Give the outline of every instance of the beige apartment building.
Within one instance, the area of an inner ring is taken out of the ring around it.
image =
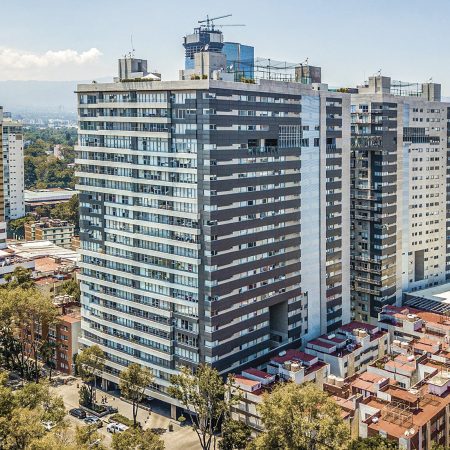
[[[32,222],[25,224],[25,240],[29,241],[36,240],[44,240],[52,242],[52,243],[61,247],[70,249],[71,247],[72,239],[74,235],[74,224],[72,224],[67,221],[56,219],[41,218],[40,221]]]

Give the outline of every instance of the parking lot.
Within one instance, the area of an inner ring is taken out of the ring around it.
[[[164,441],[167,450],[198,450],[201,448],[198,442],[197,434],[188,426],[181,427],[178,423],[173,421],[159,405],[155,404],[150,412],[140,409],[138,413],[138,421],[142,424],[143,429],[162,428],[167,430],[169,423],[173,424],[173,432],[166,431],[161,437]],[[73,408],[79,407],[79,398],[77,385],[81,385],[81,381],[76,380],[67,384],[63,384],[51,388],[53,392],[57,393],[63,398],[67,411]],[[106,396],[107,400],[107,404],[118,408],[119,413],[132,420],[132,405],[110,394],[97,389],[97,400]],[[111,439],[112,435],[105,430],[109,415],[101,419],[105,422],[103,427],[98,430],[100,434],[104,437],[104,444],[108,447],[111,443]],[[68,414],[69,422],[72,426],[73,432],[76,426],[85,425],[83,421]]]

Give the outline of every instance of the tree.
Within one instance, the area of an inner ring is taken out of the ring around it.
[[[76,445],[72,438],[69,435],[66,429],[60,430],[48,432],[42,437],[33,440],[29,445],[29,450],[52,450],[56,449],[61,450],[80,450],[80,447]]]
[[[112,450],[161,450],[165,449],[163,440],[157,435],[149,430],[143,431],[137,428],[131,428],[122,433],[114,434],[112,438]]]
[[[27,383],[22,390],[13,393],[11,388],[6,386],[7,374],[1,373],[0,378],[0,446],[2,450],[16,450],[25,449],[48,450],[53,448],[66,449],[62,444],[55,447],[45,446],[44,437],[46,433],[42,422],[52,421],[56,426],[52,432],[60,436],[59,442],[62,442],[64,427],[65,410],[62,398],[50,392],[48,383]]]
[[[65,281],[61,285],[59,293],[60,292],[69,295],[73,297],[75,301],[79,302],[80,300],[81,293],[79,284],[75,277]]]
[[[22,329],[20,334],[24,344],[24,352],[29,349],[34,361],[34,376],[36,383],[39,382],[40,374],[38,362],[40,354],[40,350],[45,342],[49,342],[48,330],[51,326],[56,325],[58,321],[59,311],[53,303],[51,299],[35,289],[28,289],[24,292],[27,298],[22,307],[21,315],[19,325]]]
[[[57,323],[59,312],[51,300],[36,289],[27,287],[28,283],[27,272],[15,272],[13,278],[6,289],[2,290],[2,300],[0,304],[0,341],[2,345],[1,351],[4,359],[20,370],[22,377],[34,378],[37,383],[39,380],[39,369],[38,362],[40,349],[44,342],[49,341],[48,328]]]
[[[44,426],[42,425],[40,412],[36,409],[22,408],[18,407],[14,408],[14,412],[6,423],[0,423],[0,440],[2,443],[2,449],[9,450],[23,450],[27,449],[31,441],[44,436],[45,432]]]
[[[8,231],[12,236],[13,238],[18,239],[22,239],[24,238],[25,230],[25,224],[31,221],[34,221],[34,219],[31,215],[27,215],[27,216],[12,220],[8,223]]]
[[[237,399],[235,396],[231,395],[232,379],[228,379],[225,385],[217,370],[208,365],[200,365],[193,374],[189,368],[185,367],[181,369],[180,374],[172,376],[171,381],[172,385],[168,389],[169,394],[180,402],[189,413],[194,429],[199,439],[200,444],[203,450],[209,450],[211,447],[216,448],[216,435],[219,430],[221,421],[229,411],[231,406]]]
[[[448,450],[448,447],[446,447],[443,445],[436,442],[433,442],[431,446],[431,450]],[[399,447],[394,447],[397,448]]]
[[[94,345],[84,349],[78,356],[76,362],[78,372],[82,379],[88,387],[90,395],[89,406],[93,405],[94,396],[96,389],[96,384],[97,376],[100,376],[104,367],[104,353],[98,345]]]
[[[347,448],[350,435],[348,427],[341,418],[339,406],[325,393],[312,384],[299,385],[292,383],[279,386],[264,398],[258,409],[265,429],[252,443],[250,447],[257,450],[267,449],[286,450],[338,450]]]
[[[32,274],[31,270],[20,266],[17,266],[12,273],[6,274],[4,278],[7,283],[3,287],[6,289],[14,289],[19,287],[23,289],[29,289],[34,288],[35,284],[32,278]]]
[[[51,382],[52,376],[52,370],[56,368],[55,359],[56,352],[58,348],[58,344],[53,341],[46,340],[40,345],[39,352],[45,365],[49,368],[49,379]]]
[[[103,450],[105,448],[102,444],[103,439],[97,429],[97,425],[95,424],[85,426],[76,426],[75,438],[76,444],[83,449],[92,448],[99,449]]]
[[[228,419],[223,422],[222,427],[222,439],[219,443],[219,450],[242,450],[246,448],[250,440],[251,436],[251,431],[249,427],[244,422]]]
[[[75,229],[78,230],[79,228],[79,198],[77,194],[74,194],[68,202],[60,203],[58,204],[52,209],[50,214],[52,218],[58,218],[56,219],[66,220],[75,225]]]
[[[15,394],[15,405],[19,407],[26,408],[33,410],[39,410],[42,422],[52,422],[57,426],[62,425],[63,424],[66,412],[62,397],[53,394],[50,390],[48,382],[43,382],[38,384],[34,383],[28,383],[19,391]]]
[[[137,415],[140,403],[144,397],[145,390],[152,383],[154,378],[152,372],[147,368],[135,363],[133,363],[120,373],[120,379],[119,384],[122,395],[132,403],[133,421],[135,428],[137,425]]]
[[[393,440],[389,440],[378,435],[373,437],[363,438],[359,438],[351,442],[349,446],[348,445],[348,450],[395,450],[399,448],[398,443]]]
[[[13,408],[14,402],[14,395],[11,389],[5,385],[8,378],[7,372],[1,372],[0,375],[0,418],[9,418]]]

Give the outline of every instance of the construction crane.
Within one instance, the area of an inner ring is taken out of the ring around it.
[[[230,26],[246,26],[243,24],[223,24],[215,25],[213,21],[218,20],[224,18],[231,17],[232,15],[233,14],[229,14],[225,15],[212,18],[209,18],[209,15],[206,16],[206,19],[197,21],[200,24],[207,24],[205,25],[200,25],[204,27],[208,30],[214,30],[215,26],[219,27]]]

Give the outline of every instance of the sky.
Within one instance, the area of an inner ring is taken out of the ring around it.
[[[382,74],[402,81],[421,82],[429,80],[442,83],[444,95],[450,96],[450,59],[447,54],[450,40],[450,2],[446,0],[247,0],[208,1],[194,0],[21,0],[3,2],[0,47],[0,80],[88,80],[116,76],[118,58],[130,51],[132,34],[136,57],[149,59],[149,66],[162,72],[163,79],[178,79],[178,71],[183,65],[182,37],[196,26],[198,20],[210,16],[234,14],[221,22],[243,24],[247,26],[223,28],[225,39],[255,46],[255,56],[296,63],[309,58],[310,64],[322,66],[322,80],[333,86],[355,86],[380,70]]]

